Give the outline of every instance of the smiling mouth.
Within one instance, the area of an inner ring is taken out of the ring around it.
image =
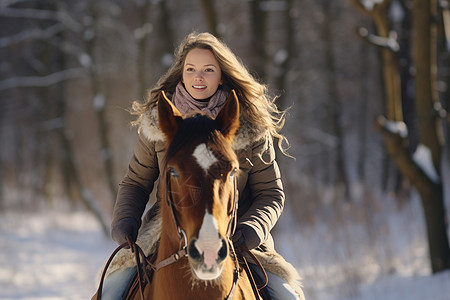
[[[206,86],[204,85],[193,85],[192,87],[197,90],[202,90],[206,89]]]

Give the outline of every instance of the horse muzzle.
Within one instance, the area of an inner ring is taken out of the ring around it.
[[[220,236],[217,240],[206,243],[199,242],[198,239],[192,239],[188,247],[188,256],[191,268],[196,277],[201,280],[212,280],[216,279],[221,275],[223,262],[228,255],[228,248],[226,240]]]

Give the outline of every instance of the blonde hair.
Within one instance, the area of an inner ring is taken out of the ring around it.
[[[152,104],[157,101],[157,95],[162,91],[170,94],[174,92],[177,85],[182,79],[182,75],[184,63],[187,53],[194,48],[206,49],[211,51],[217,60],[222,71],[222,75],[223,87],[230,90],[234,89],[239,99],[242,117],[249,122],[265,129],[274,137],[278,139],[278,146],[284,154],[286,149],[283,145],[283,140],[288,147],[288,142],[285,136],[279,133],[284,124],[285,112],[278,109],[274,102],[277,98],[269,98],[267,86],[257,81],[249,72],[243,64],[229,48],[229,47],[210,33],[194,33],[188,35],[175,51],[175,56],[173,64],[166,73],[161,77],[153,88],[148,91],[147,98],[145,103],[134,102],[132,106],[132,114],[140,116],[132,125],[140,126],[142,118]]]

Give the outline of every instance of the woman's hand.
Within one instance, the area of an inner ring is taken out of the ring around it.
[[[111,235],[112,239],[118,243],[120,245],[124,243],[128,242],[127,238],[125,237],[129,236],[133,242],[136,242],[139,226],[135,220],[131,218],[125,218],[120,220],[114,224],[111,230]]]
[[[250,250],[255,248],[259,246],[261,242],[257,234],[251,227],[247,226],[239,226],[236,230],[235,234],[233,235],[232,239],[235,249],[238,249],[243,246]]]

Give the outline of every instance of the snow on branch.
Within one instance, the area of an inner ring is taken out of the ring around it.
[[[390,31],[389,36],[390,37],[382,37],[372,34],[370,34],[366,28],[362,27],[358,29],[358,34],[367,41],[372,44],[380,47],[387,48],[393,51],[393,52],[397,52],[401,49],[397,41],[397,33],[394,31]]]
[[[419,144],[416,150],[413,155],[413,159],[417,166],[419,166],[422,171],[427,175],[429,179],[435,183],[439,183],[440,181],[440,177],[437,172],[434,166],[432,159],[431,151],[428,147],[423,144]]]
[[[386,131],[394,135],[397,135],[404,139],[407,138],[408,134],[408,130],[407,126],[404,122],[400,121],[392,121],[388,120],[383,116],[379,116],[377,119],[377,123]]]
[[[369,11],[373,10],[374,6],[375,6],[384,2],[384,0],[359,0],[360,4],[368,11]]]
[[[86,72],[84,68],[73,68],[54,73],[44,76],[35,76],[15,77],[0,81],[0,91],[9,89],[13,88],[28,87],[43,87],[50,86],[59,82],[70,79],[77,78],[84,76]]]
[[[443,108],[441,103],[439,102],[435,102],[433,105],[433,107],[434,115],[442,119],[443,119],[447,118],[448,114],[445,108]]]

